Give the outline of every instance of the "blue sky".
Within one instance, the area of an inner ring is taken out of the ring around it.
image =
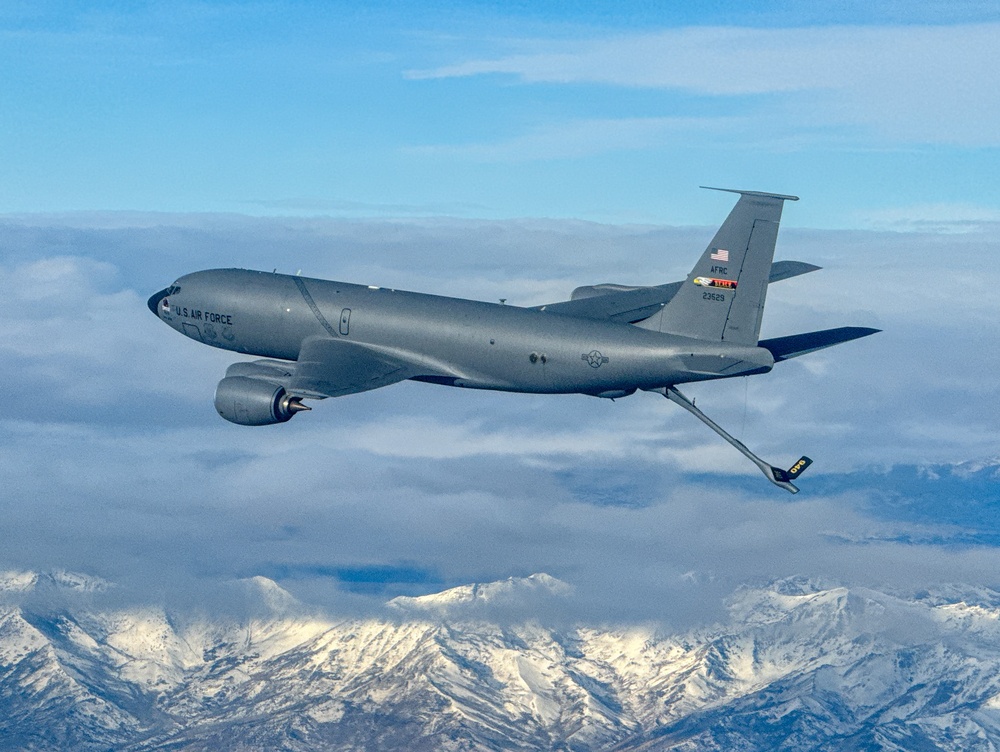
[[[217,580],[263,573],[331,609],[369,608],[384,595],[545,571],[575,584],[585,614],[624,619],[698,619],[741,583],[802,574],[838,582],[916,588],[931,582],[997,583],[995,496],[1000,431],[996,291],[999,286],[1000,13],[993,4],[814,3],[590,4],[382,4],[373,10],[326,3],[4,4],[0,15],[0,374],[8,400],[0,420],[0,569],[76,569],[132,585],[141,598],[196,592]],[[765,457],[781,464],[808,452],[817,462],[789,499],[689,415],[648,393],[617,401],[472,392],[412,383],[326,402],[286,425],[250,431],[224,423],[211,408],[212,389],[234,357],[179,337],[149,315],[145,298],[185,272],[236,265],[528,306],[563,299],[579,284],[650,284],[683,278],[733,204],[732,195],[698,190],[702,183],[800,194],[785,210],[776,255],[820,264],[823,271],[773,286],[764,320],[766,338],[848,324],[882,328],[878,336],[789,362],[764,377],[691,387],[699,405]]]
[[[0,212],[108,209],[298,214],[588,218],[602,222],[710,223],[716,206],[696,189],[701,183],[795,193],[805,200],[785,219],[793,226],[856,228],[917,222],[996,218],[999,196],[1000,98],[999,12],[994,3],[755,3],[751,11],[744,3],[383,3],[361,8],[349,3],[6,3],[0,13],[0,165]]]

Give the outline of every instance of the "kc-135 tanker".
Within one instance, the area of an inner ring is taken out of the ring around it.
[[[170,327],[198,342],[264,359],[232,364],[215,390],[215,408],[224,419],[247,427],[281,423],[310,408],[304,402],[360,393],[409,379],[447,386],[531,393],[580,394],[616,399],[641,391],[658,393],[692,413],[758,466],[770,481],[795,494],[793,482],[812,462],[804,456],[786,470],[768,464],[709,418],[677,389],[679,384],[768,373],[778,362],[875,333],[877,328],[845,327],[758,340],[768,284],[818,270],[818,266],[796,261],[772,262],[783,204],[798,197],[754,191],[719,189],[739,194],[738,201],[684,282],[638,287],[604,283],[575,289],[570,300],[527,308],[243,269],[219,269],[189,273],[149,298],[149,309]]]

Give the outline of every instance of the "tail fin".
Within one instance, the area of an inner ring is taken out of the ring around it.
[[[794,196],[725,189],[712,189],[738,193],[740,198],[677,294],[656,315],[637,324],[641,327],[701,339],[747,345],[757,344],[782,207],[785,200],[799,200]]]

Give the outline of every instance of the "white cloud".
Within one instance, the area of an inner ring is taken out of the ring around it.
[[[1000,208],[970,203],[954,203],[938,202],[888,208],[861,213],[857,216],[862,225],[877,229],[901,232],[961,233],[992,231],[994,235],[1000,226]]]
[[[51,416],[51,410],[103,414],[110,408],[117,412],[135,410],[137,415],[145,415],[141,408],[154,394],[184,399],[191,394],[185,379],[178,379],[178,369],[207,378],[224,368],[217,355],[204,348],[189,348],[179,338],[164,338],[139,293],[122,287],[117,268],[109,263],[78,256],[56,256],[0,267],[0,297],[3,301],[3,325],[0,329],[0,373],[11,392],[22,395],[9,414],[26,416],[37,411]]]
[[[409,147],[408,151],[415,154],[455,156],[484,161],[518,162],[545,159],[567,159],[584,157],[611,151],[641,149],[657,146],[667,141],[688,140],[695,135],[703,139],[708,131],[722,136],[739,124],[747,125],[746,118],[728,118],[664,117],[660,118],[617,118],[578,120],[536,127],[528,133],[499,142]]]
[[[758,127],[799,130],[803,128],[852,126],[867,129],[869,138],[885,143],[942,143],[973,147],[1000,145],[1000,101],[992,94],[1000,88],[1000,24],[985,23],[948,26],[855,26],[779,29],[695,27],[577,42],[542,40],[522,44],[519,52],[490,59],[476,59],[426,70],[409,71],[410,78],[442,78],[494,74],[514,75],[526,83],[590,84],[682,90],[712,97],[734,97],[734,111],[752,115]]]
[[[566,296],[574,285],[602,281],[663,283],[688,267],[711,236],[711,228],[623,228],[575,222],[357,221],[188,217],[175,228],[163,217],[141,229],[83,221],[72,231],[6,232],[11,255],[0,270],[0,363],[11,398],[0,421],[0,510],[8,530],[0,567],[83,570],[117,581],[131,577],[161,589],[165,580],[255,574],[284,566],[321,572],[342,567],[404,563],[451,583],[546,571],[574,583],[591,611],[647,617],[668,602],[680,613],[704,613],[739,581],[811,572],[869,583],[998,574],[990,554],[893,543],[890,538],[926,532],[907,524],[874,520],[863,512],[864,498],[808,498],[809,475],[795,499],[770,486],[739,455],[676,406],[647,393],[612,402],[583,397],[496,394],[410,383],[321,403],[289,424],[255,430],[224,424],[210,406],[214,386],[232,355],[193,344],[159,324],[146,308],[145,296],[171,281],[163,268],[148,269],[134,259],[168,260],[178,273],[218,263],[219,248],[261,266],[272,248],[295,249],[295,260],[318,275],[371,281],[458,295],[494,297],[507,279],[528,304]],[[999,352],[991,340],[999,318],[991,302],[998,275],[988,267],[972,285],[956,259],[994,257],[999,249],[991,232],[948,235],[794,230],[780,236],[781,256],[822,263],[824,271],[773,286],[765,319],[768,337],[848,324],[884,326],[878,336],[784,364],[766,377],[689,387],[699,406],[768,459],[792,461],[803,452],[817,460],[811,475],[905,462],[956,460],[996,453]],[[709,473],[711,482],[691,481],[691,471]],[[712,491],[712,482],[746,491]]]
[[[287,584],[309,590],[339,568],[402,563],[451,583],[492,579],[544,569],[577,586],[579,597],[566,608],[601,620],[661,619],[678,623],[713,614],[736,584],[792,575],[819,576],[833,581],[906,588],[952,581],[993,582],[1000,574],[994,551],[981,549],[943,550],[935,545],[894,543],[896,537],[929,537],[943,533],[939,528],[873,519],[858,510],[864,499],[772,496],[760,486],[756,495],[717,491],[675,477],[656,481],[644,506],[600,506],[580,500],[547,469],[503,455],[456,458],[398,458],[343,448],[353,426],[329,426],[325,443],[314,441],[319,432],[238,432],[228,427],[167,429],[116,436],[101,428],[2,422],[0,479],[6,492],[0,502],[8,537],[2,565],[33,569],[70,568],[104,576],[141,593],[198,588],[199,582],[285,570],[299,573]],[[615,461],[600,463],[591,483],[606,483]],[[628,466],[631,473],[651,464],[641,460]]]

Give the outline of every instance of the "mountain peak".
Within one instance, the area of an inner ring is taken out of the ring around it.
[[[66,570],[53,570],[46,572],[37,572],[26,570],[9,570],[0,573],[0,593],[26,593],[36,591],[43,587],[52,590],[69,591],[83,593],[103,592],[112,587],[111,583],[99,577]]]
[[[952,473],[960,477],[967,477],[981,472],[990,468],[996,472],[1000,471],[1000,455],[991,456],[962,462],[954,464],[951,469]]]
[[[103,592],[113,587],[111,583],[99,577],[66,570],[54,570],[42,576],[42,578],[58,588],[78,592]]]
[[[258,596],[269,609],[276,613],[282,613],[301,605],[295,597],[276,582],[266,577],[258,575],[241,580],[252,594]]]
[[[568,596],[572,591],[572,586],[546,573],[536,573],[525,577],[510,577],[504,580],[485,583],[475,583],[458,586],[437,593],[414,597],[400,596],[392,599],[387,603],[390,607],[406,611],[445,611],[457,608],[480,605],[503,606],[516,606],[539,597]]]
[[[35,586],[38,580],[38,573],[30,571],[23,571],[9,570],[0,572],[0,593],[21,593],[31,591]]]

